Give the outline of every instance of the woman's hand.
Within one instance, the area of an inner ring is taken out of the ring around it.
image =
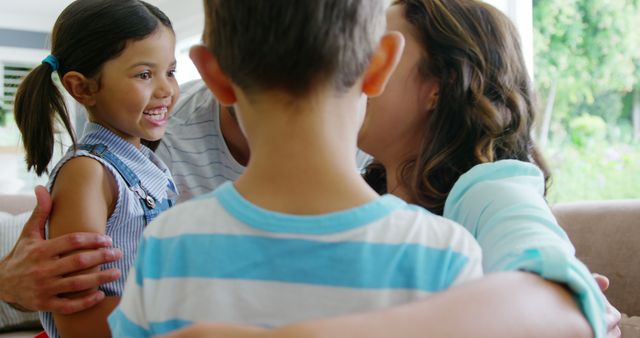
[[[51,197],[44,187],[38,186],[35,190],[38,203],[12,251],[0,261],[0,299],[24,311],[48,311],[65,314],[69,314],[92,307],[106,297],[99,291],[94,291],[80,298],[70,299],[59,297],[58,294],[74,292],[95,288],[102,284],[117,280],[120,276],[120,271],[113,269],[91,274],[74,276],[65,276],[71,273],[93,267],[119,259],[122,254],[118,249],[102,249],[111,246],[111,240],[106,236],[95,233],[75,233],[48,240],[44,240],[44,228],[52,206]],[[78,250],[92,250],[67,256],[66,254]]]
[[[621,318],[620,312],[613,306],[609,302],[605,296],[606,305],[607,309],[606,312],[607,334],[607,338],[621,338],[621,330],[619,326]],[[607,290],[610,284],[609,279],[605,276],[595,273],[593,275],[598,285],[603,292]]]

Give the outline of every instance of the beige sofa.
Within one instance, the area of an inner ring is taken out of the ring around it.
[[[576,255],[588,266],[590,270],[607,276],[610,280],[611,286],[605,293],[609,301],[624,314],[634,318],[623,317],[621,328],[623,332],[623,338],[640,338],[640,206],[640,199],[632,200],[602,201],[570,203],[560,204],[553,206],[553,211],[559,223],[565,230],[576,248]]]
[[[559,223],[567,232],[576,249],[577,256],[589,267],[591,271],[603,274],[609,277],[611,285],[606,294],[608,298],[620,311],[631,315],[640,316],[640,200],[622,200],[620,201],[609,201],[587,202],[560,204],[553,207],[553,211]]]
[[[640,236],[640,200],[630,200],[587,202],[560,204],[553,206],[553,211],[561,225],[567,232],[576,248],[577,256],[586,263],[591,270],[608,276],[611,281],[611,287],[606,293],[609,300],[622,312],[632,316],[640,316]],[[0,211],[16,214],[32,208],[35,200],[30,196],[0,196]],[[625,320],[623,327],[623,338],[640,338],[640,317]],[[0,338],[17,337],[33,337],[33,332],[0,334]]]

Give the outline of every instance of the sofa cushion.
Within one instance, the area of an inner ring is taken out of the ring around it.
[[[7,213],[0,213],[0,257],[3,257],[9,253],[16,241],[24,224],[30,216],[30,211],[19,215],[11,215]],[[40,326],[37,313],[26,313],[17,311],[4,302],[0,302],[0,332],[10,330],[17,328],[37,328]]]
[[[604,201],[565,203],[553,206],[553,211],[559,223],[568,234],[576,249],[576,255],[588,266],[590,270],[607,276],[611,283],[610,287],[605,293],[610,302],[620,311],[631,316],[640,316],[640,255],[638,251],[640,240],[640,200],[618,200],[616,201]]]
[[[629,317],[623,314],[620,326],[622,334],[622,338],[640,338],[640,317]]]

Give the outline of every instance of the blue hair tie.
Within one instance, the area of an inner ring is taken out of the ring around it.
[[[46,58],[42,60],[42,64],[49,64],[54,72],[58,70],[59,68],[59,63],[58,59],[54,56],[50,54]]]

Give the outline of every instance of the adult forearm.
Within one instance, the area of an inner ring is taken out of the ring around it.
[[[344,317],[296,324],[280,328],[270,333],[278,337],[329,337],[333,338],[358,336],[374,338],[391,337],[489,337],[493,338],[536,337],[593,337],[592,331],[587,321],[582,315],[570,293],[560,286],[546,281],[536,276],[518,272],[511,272],[490,275],[484,278],[427,298],[420,301],[373,313],[353,315]]]

